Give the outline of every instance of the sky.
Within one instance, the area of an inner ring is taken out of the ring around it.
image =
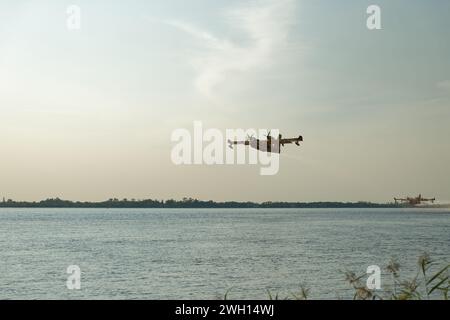
[[[256,0],[252,1],[160,0],[151,1],[85,0],[58,1],[34,0],[0,0],[0,196],[17,200],[37,200],[54,197],[75,200],[99,201],[111,198],[162,199],[190,197],[202,199],[252,201],[366,201],[389,202],[394,197],[420,194],[450,202],[450,35],[450,1],[398,0],[394,1]],[[304,136],[302,147],[286,146],[282,150],[278,175],[261,176],[256,165],[175,165],[171,160],[171,132],[182,127],[192,131],[194,121],[201,121],[204,128],[232,129],[236,128],[279,129],[284,137]],[[368,5],[381,7],[381,30],[369,30],[366,25]],[[81,9],[79,30],[67,29],[67,7],[74,4]]]

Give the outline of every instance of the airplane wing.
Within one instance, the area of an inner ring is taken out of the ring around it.
[[[250,141],[247,140],[243,141],[236,141],[228,140],[229,147],[232,148],[233,145],[240,145],[238,144],[247,145],[245,146],[250,145]]]

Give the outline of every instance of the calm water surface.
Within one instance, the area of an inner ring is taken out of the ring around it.
[[[266,289],[284,296],[299,291],[300,283],[310,287],[312,298],[349,298],[351,293],[344,279],[343,270],[352,270],[361,274],[370,265],[385,266],[393,256],[401,263],[404,275],[414,275],[418,255],[426,251],[443,264],[450,262],[450,211],[431,209],[173,209],[0,209],[0,299],[221,299],[230,288],[229,298],[267,299]],[[66,289],[66,270],[69,265],[79,265],[82,271],[82,290],[74,291]],[[382,283],[389,282],[388,276],[383,276]]]

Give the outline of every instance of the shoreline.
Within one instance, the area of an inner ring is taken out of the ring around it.
[[[187,198],[179,201],[175,200],[160,200],[144,199],[146,200],[111,199],[101,202],[87,202],[63,200],[57,198],[44,200],[37,202],[6,200],[0,203],[0,208],[79,208],[94,209],[96,208],[109,209],[117,208],[122,209],[149,209],[153,208],[182,209],[203,209],[248,209],[252,208],[265,209],[284,209],[293,208],[322,209],[326,208],[335,209],[345,208],[368,209],[382,208],[397,209],[413,208],[426,209],[450,209],[450,204],[442,204],[415,206],[405,204],[385,203],[376,203],[363,201],[355,202],[336,202],[332,201],[314,202],[265,202],[261,203],[255,202],[248,202],[228,201],[224,202],[204,201]]]

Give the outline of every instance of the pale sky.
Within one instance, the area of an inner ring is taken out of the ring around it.
[[[114,197],[163,199],[188,197],[217,200],[282,201],[389,201],[395,196],[421,194],[450,202],[450,21],[450,2],[437,0],[361,1],[288,0],[222,1],[204,0],[106,1],[0,0],[0,196],[17,200],[37,200],[53,197],[75,200],[103,200]],[[205,128],[276,128],[286,137],[304,135],[304,144],[299,148],[294,145],[283,147],[279,173],[274,176],[259,176],[259,166],[175,166],[171,160],[171,133],[178,128],[192,129],[195,120],[202,121]],[[382,30],[368,30],[366,9],[371,3],[381,6]],[[72,4],[81,7],[81,30],[69,31],[66,26],[67,7]]]

